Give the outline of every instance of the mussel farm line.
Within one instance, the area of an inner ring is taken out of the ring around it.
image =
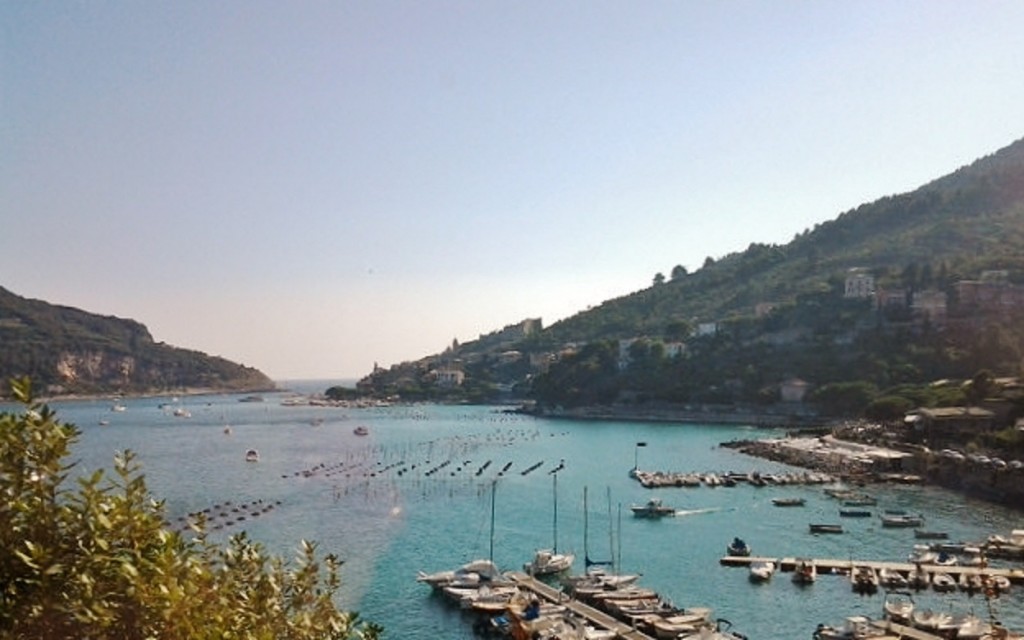
[[[280,475],[283,480],[312,481],[325,478],[331,482],[331,496],[335,502],[351,497],[360,497],[369,502],[387,500],[397,504],[400,496],[429,500],[461,497],[478,493],[491,481],[513,473],[526,476],[546,468],[549,475],[566,468],[565,459],[550,462],[543,460],[527,465],[513,458],[503,462],[493,456],[481,457],[482,451],[513,446],[524,440],[535,440],[542,434],[537,430],[504,430],[488,434],[460,435],[421,442],[392,445],[371,444],[348,450],[337,461],[323,462]]]

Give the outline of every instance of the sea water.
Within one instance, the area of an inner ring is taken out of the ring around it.
[[[416,580],[416,573],[451,569],[473,559],[492,557],[501,568],[521,570],[537,547],[553,547],[578,554],[573,573],[583,572],[585,554],[596,560],[613,560],[620,571],[642,573],[640,584],[654,589],[679,606],[707,606],[751,639],[786,640],[809,637],[818,623],[839,625],[849,615],[880,617],[884,595],[857,596],[843,576],[822,575],[814,585],[800,588],[781,572],[766,584],[751,584],[744,569],[719,565],[733,536],[747,540],[756,556],[905,561],[915,542],[912,530],[881,528],[878,518],[843,519],[844,535],[811,535],[810,522],[838,522],[838,503],[825,495],[820,485],[707,487],[646,489],[628,475],[635,463],[647,470],[714,472],[781,472],[795,469],[740,454],[720,443],[781,433],[741,426],[543,419],[510,413],[501,407],[406,405],[362,409],[283,405],[286,393],[275,393],[246,403],[239,394],[127,400],[125,411],[111,411],[110,401],[52,402],[60,419],[75,423],[83,433],[73,451],[78,473],[111,468],[116,451],[134,450],[153,496],[165,501],[170,526],[181,527],[187,514],[210,508],[211,538],[219,541],[243,530],[274,553],[292,559],[301,539],[316,541],[322,553],[334,553],[343,560],[342,606],[386,627],[385,638],[473,638],[472,619]],[[952,540],[977,541],[1023,526],[1023,514],[931,487],[879,485],[867,488],[880,501],[876,509],[901,509],[926,515],[926,529],[948,531]],[[978,595],[921,593],[915,596],[918,606],[987,616],[986,601]],[[1024,629],[1021,586],[994,602],[996,614],[1013,629]],[[654,496],[678,510],[676,517],[655,520],[634,518],[628,507]],[[773,497],[804,497],[805,507],[775,508]],[[259,462],[244,460],[248,449],[259,450]],[[368,427],[369,436],[352,433],[360,425]]]

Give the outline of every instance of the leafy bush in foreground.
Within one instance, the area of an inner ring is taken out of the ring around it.
[[[360,621],[356,613],[340,611],[333,602],[339,586],[338,559],[328,554],[320,563],[313,543],[302,542],[294,567],[267,553],[243,534],[233,536],[224,548],[209,543],[201,529],[188,539],[165,528],[162,503],[153,501],[130,451],[115,457],[116,478],[108,478],[102,470],[86,478],[68,481],[69,466],[65,461],[79,432],[73,425],[61,423],[47,406],[33,402],[28,379],[12,381],[13,396],[25,407],[23,413],[0,413],[0,638],[166,639],[243,638],[274,640],[376,640],[383,629]]]

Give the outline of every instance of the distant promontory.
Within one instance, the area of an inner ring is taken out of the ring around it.
[[[174,347],[154,340],[148,329],[138,321],[94,314],[78,309],[25,298],[0,287],[0,377],[5,381],[13,377],[30,376],[37,392],[48,396],[210,391],[253,391],[275,389],[275,383],[260,370],[197,351]],[[7,392],[4,383],[0,396]]]

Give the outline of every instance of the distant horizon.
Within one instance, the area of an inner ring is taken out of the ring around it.
[[[6,209],[0,252],[3,285],[22,296],[143,322],[156,340],[251,366],[276,379],[359,378],[380,367],[415,360],[529,317],[550,325],[609,300],[640,290],[678,265],[689,271],[754,244],[781,244],[860,205],[916,189],[1024,136],[1024,88],[1017,63],[1024,2],[923,0],[834,3],[679,2],[567,4],[448,2],[281,4],[264,0],[157,4],[112,1],[104,3],[2,3],[0,188]]]

